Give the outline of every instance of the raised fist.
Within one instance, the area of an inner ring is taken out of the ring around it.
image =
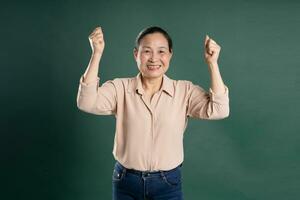
[[[219,55],[221,48],[215,41],[208,36],[206,35],[205,41],[204,44],[204,53],[205,61],[209,64],[213,63],[217,63]]]
[[[96,27],[93,31],[89,36],[89,40],[92,50],[94,54],[102,54],[104,49],[105,44],[103,34],[101,27]]]

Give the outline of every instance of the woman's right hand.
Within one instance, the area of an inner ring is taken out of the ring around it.
[[[103,33],[101,27],[96,27],[93,31],[89,36],[89,40],[92,50],[93,54],[98,54],[102,55],[105,45],[104,39],[103,37]]]

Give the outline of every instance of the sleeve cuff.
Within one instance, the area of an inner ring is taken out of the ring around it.
[[[224,84],[225,90],[225,92],[223,93],[218,93],[218,94],[214,92],[213,91],[210,87],[209,90],[209,91],[212,101],[217,102],[221,104],[227,104],[229,100],[229,99],[228,95],[229,91],[228,87],[225,85]]]
[[[98,77],[94,80],[87,83],[82,81],[84,80],[83,74],[80,79],[80,82],[79,87],[81,95],[84,95],[82,96],[89,94],[97,92],[98,89],[99,83],[100,78]]]
[[[80,85],[88,87],[90,86],[94,86],[96,83],[98,85],[100,79],[98,76],[95,80],[91,81],[87,82],[88,83],[84,82],[84,76],[82,75],[80,79]]]

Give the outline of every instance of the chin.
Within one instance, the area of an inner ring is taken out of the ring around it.
[[[144,77],[151,78],[158,78],[164,75],[164,72],[150,72],[150,74],[147,70],[147,72],[144,72],[143,75]]]
[[[144,74],[144,77],[151,78],[158,78],[162,76],[163,76],[163,74],[159,74],[155,75],[151,74],[152,75],[146,74]]]
[[[166,71],[162,68],[156,71],[149,71],[147,68],[145,69],[142,71],[141,71],[144,77],[151,78],[158,78],[164,75]]]

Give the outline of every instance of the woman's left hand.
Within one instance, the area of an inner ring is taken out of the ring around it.
[[[206,63],[210,65],[211,64],[217,64],[218,59],[221,48],[216,42],[207,35],[206,36],[204,46],[204,54]]]

